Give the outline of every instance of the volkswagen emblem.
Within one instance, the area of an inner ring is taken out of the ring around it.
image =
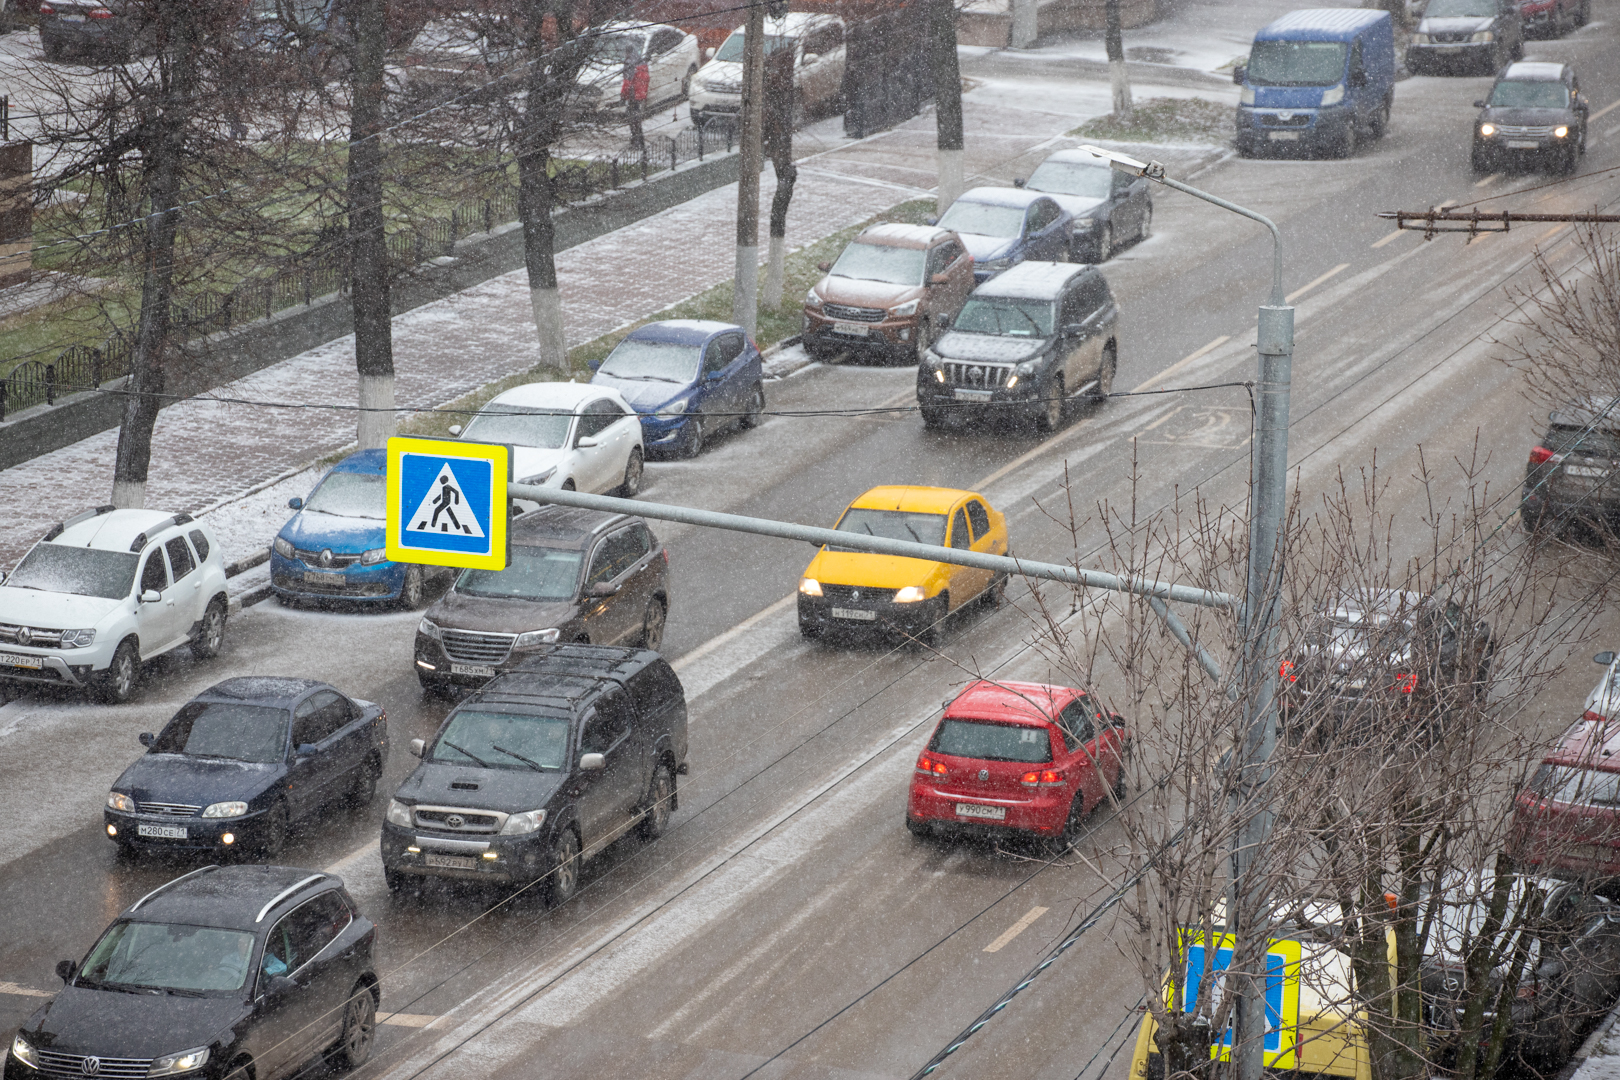
[[[330,567],[333,562],[333,553],[329,548],[322,550],[317,559],[318,564],[323,567]]]
[[[987,781],[989,778],[989,770],[981,768],[978,773],[978,779],[981,781]]]
[[[458,830],[463,828],[466,822],[464,816],[459,814],[450,814],[445,819],[445,823],[449,828]]]
[[[20,626],[16,633],[16,642],[20,645],[27,646],[31,644],[32,640],[32,633],[30,628],[26,626]]]
[[[80,1068],[83,1075],[88,1076],[96,1076],[100,1074],[102,1062],[100,1058],[96,1056],[88,1056],[82,1059]]]

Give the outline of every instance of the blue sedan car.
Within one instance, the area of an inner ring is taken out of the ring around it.
[[[698,455],[709,435],[734,423],[744,430],[758,425],[765,407],[761,354],[740,326],[707,320],[668,320],[643,326],[629,333],[598,366],[591,383],[616,388],[641,418],[644,445],[649,454],[692,457]]]
[[[292,498],[288,506],[298,512],[283,526],[271,545],[271,583],[278,600],[286,604],[299,600],[347,600],[414,608],[424,601],[426,567],[390,562],[385,558],[385,450],[358,451],[332,467],[307,499]]]
[[[969,190],[955,200],[938,221],[939,227],[957,232],[973,258],[976,283],[983,282],[1018,263],[1028,260],[1063,262],[1069,259],[1074,218],[1052,197],[1037,191],[1013,188],[980,187]]]

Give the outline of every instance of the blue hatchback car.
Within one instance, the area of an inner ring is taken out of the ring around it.
[[[641,418],[644,445],[649,455],[693,457],[700,452],[709,435],[734,423],[743,430],[758,426],[765,407],[761,354],[740,326],[707,320],[668,320],[645,325],[629,333],[597,367],[591,383],[616,388]]]
[[[426,567],[390,562],[385,558],[385,450],[358,451],[338,463],[325,475],[307,499],[292,498],[288,506],[297,512],[282,528],[271,545],[271,584],[280,601],[340,599],[382,604],[397,602],[401,607],[416,608],[424,601]]]
[[[1074,219],[1053,197],[1037,191],[1014,188],[979,187],[969,190],[957,198],[938,221],[939,227],[956,231],[973,258],[976,283],[982,283],[1014,265],[1027,260],[1061,262],[1069,260]]]

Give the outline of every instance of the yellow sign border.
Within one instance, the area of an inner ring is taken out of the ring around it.
[[[511,465],[510,449],[506,445],[408,437],[393,437],[388,440],[386,451],[386,530],[385,547],[386,557],[393,562],[499,571],[506,569],[508,556],[509,485]],[[488,461],[492,467],[490,528],[490,555],[430,550],[401,543],[401,525],[405,510],[401,505],[401,460],[405,453],[468,460]]]
[[[1264,1067],[1291,1071],[1298,1067],[1297,1052],[1298,1043],[1300,970],[1303,959],[1303,946],[1300,941],[1288,938],[1268,940],[1266,953],[1283,955],[1282,998],[1279,1022],[1279,1050],[1264,1052]],[[1181,936],[1182,989],[1186,986],[1187,953],[1191,947],[1201,945],[1215,950],[1235,948],[1235,936],[1228,934],[1213,934],[1213,945],[1208,944],[1202,930],[1183,928]],[[1224,1061],[1230,1057],[1230,1049],[1224,1045],[1224,1038],[1211,1047],[1211,1059]],[[1183,1004],[1172,999],[1177,990],[1172,982],[1166,984],[1166,1003],[1168,1008],[1179,1009]]]

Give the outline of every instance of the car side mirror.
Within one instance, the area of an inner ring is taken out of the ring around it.
[[[317,748],[315,744],[311,743],[301,743],[296,747],[295,756],[299,758],[312,757],[317,753]]]
[[[1026,179],[1021,177],[1017,177],[1013,179],[1013,186],[1016,188],[1024,188],[1026,183]]]
[[[459,437],[462,433],[463,429],[462,425],[454,424],[449,427],[448,432],[452,437]]]
[[[1246,65],[1241,64],[1234,66],[1233,73],[1233,80],[1234,84],[1241,85],[1245,82],[1246,76]]]
[[[585,595],[589,597],[610,597],[616,595],[620,590],[620,586],[606,581],[592,583],[586,587]]]
[[[801,64],[808,65],[818,62],[820,58],[820,54],[812,53],[805,53],[802,57]]]
[[[288,507],[296,511],[302,509],[304,505],[304,500],[300,497],[293,497],[288,500]]]
[[[271,999],[279,999],[299,989],[298,982],[286,975],[277,975],[271,977],[267,982],[264,996]]]
[[[160,602],[162,598],[158,590],[148,589],[143,591],[140,597],[140,602],[144,604]]]
[[[938,285],[947,284],[949,280],[948,276],[943,273],[936,273],[929,278],[929,285]]]
[[[1067,335],[1078,335],[1085,332],[1085,325],[1077,322],[1063,325],[1062,332]]]
[[[600,445],[596,438],[589,436],[580,436],[575,443],[576,447],[582,449],[594,448]]]
[[[823,273],[830,273],[833,264],[829,261],[823,261],[817,264],[817,268]]]
[[[579,761],[579,770],[584,771],[604,771],[606,764],[604,755],[600,753],[583,753]]]
[[[1614,662],[1617,654],[1613,651],[1605,651],[1597,653],[1593,657],[1593,662],[1600,665],[1609,666]]]
[[[703,57],[706,62],[714,57],[715,50],[713,47],[708,47],[703,50]]]
[[[138,741],[140,745],[150,748],[155,742],[155,734],[151,732],[143,732],[138,735]]]
[[[1484,99],[1473,101],[1473,107],[1482,109],[1487,107],[1487,103]]]
[[[954,320],[953,314],[948,313],[940,313],[934,316],[934,323],[941,329],[948,329]]]
[[[3,585],[10,575],[6,572],[0,569],[0,585]]]
[[[425,753],[425,740],[420,738],[410,739],[408,746],[408,750],[411,755],[419,759],[424,757]]]
[[[56,975],[65,983],[71,981],[77,972],[77,965],[75,961],[68,959],[64,959],[57,962],[55,969]]]
[[[939,222],[938,216],[934,215],[927,215],[924,219],[924,224],[931,226],[937,226]]]

